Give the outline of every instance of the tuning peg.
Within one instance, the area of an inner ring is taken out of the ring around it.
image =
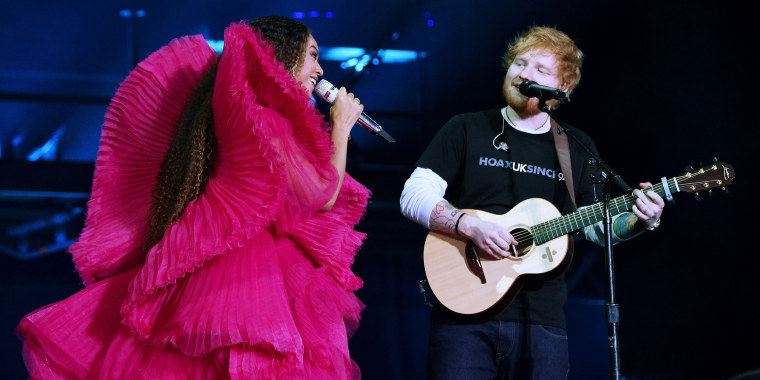
[[[704,198],[700,195],[702,194],[697,193],[696,195],[695,193],[695,200],[700,201]]]
[[[718,163],[719,161],[717,157],[713,157],[712,161],[714,162],[712,163]]]
[[[711,196],[713,195],[712,190],[711,188],[709,191],[708,189],[708,196],[712,197]]]
[[[693,170],[693,166],[690,165],[686,165],[685,168],[688,172],[689,171]]]
[[[728,194],[729,192],[728,188],[724,187],[723,186],[722,190],[724,194]]]

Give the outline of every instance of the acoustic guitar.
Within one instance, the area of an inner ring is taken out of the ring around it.
[[[493,222],[505,227],[518,242],[511,255],[503,259],[495,260],[479,255],[474,243],[455,236],[433,231],[428,234],[424,247],[424,266],[428,284],[438,300],[450,310],[460,314],[473,315],[506,308],[524,285],[524,280],[534,276],[555,277],[562,273],[570,264],[568,252],[569,234],[603,220],[604,209],[601,202],[563,216],[551,202],[538,198],[532,198],[521,202],[505,214],[498,215],[479,210],[467,209],[463,211],[482,220]],[[732,165],[721,162],[716,163],[686,172],[676,177],[662,180],[648,189],[669,200],[676,192],[698,193],[718,188],[724,189],[732,183],[735,175]],[[610,211],[612,216],[631,210],[636,197],[628,194],[610,200]]]

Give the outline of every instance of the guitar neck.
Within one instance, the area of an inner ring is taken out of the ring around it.
[[[531,227],[535,243],[540,244],[581,229],[588,226],[603,220],[604,216],[604,210],[603,203],[600,202],[572,213],[541,223]],[[612,216],[631,210],[636,198],[632,195],[624,195],[610,200],[610,213]],[[661,196],[666,196],[665,185],[662,181],[647,189],[654,191]],[[678,183],[675,177],[666,181],[670,193],[675,193],[679,191]]]

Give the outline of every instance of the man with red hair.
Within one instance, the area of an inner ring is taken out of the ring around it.
[[[596,203],[601,191],[591,180],[592,175],[601,178],[599,168],[589,163],[589,153],[572,139],[566,143],[572,170],[564,171],[555,146],[556,121],[539,108],[539,99],[523,95],[518,87],[526,80],[569,93],[578,85],[583,54],[566,34],[554,28],[534,27],[512,40],[502,61],[506,72],[503,85],[506,107],[456,115],[441,128],[423,153],[405,186],[401,198],[401,210],[406,217],[430,229],[473,244],[478,249],[474,260],[519,260],[517,235],[501,225],[461,211],[465,209],[477,209],[493,214],[505,214],[525,199],[540,198],[549,201],[562,215],[575,211],[575,204],[582,206]],[[560,270],[554,276],[530,278],[506,309],[491,314],[481,313],[477,318],[450,310],[449,306],[435,301],[432,312],[428,356],[428,376],[434,379],[565,379],[569,369],[568,348],[563,307],[566,301],[566,286]],[[626,240],[658,226],[664,203],[656,192],[636,189],[633,194],[637,197],[631,211],[614,216],[612,242]],[[587,239],[600,244],[604,242],[601,222],[583,229]],[[586,134],[576,130],[576,135],[593,151],[597,151],[593,142]],[[546,104],[553,109],[559,106],[558,100],[550,100]],[[641,183],[641,188],[646,189],[651,184]]]

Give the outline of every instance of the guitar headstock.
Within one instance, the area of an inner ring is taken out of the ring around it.
[[[687,167],[687,171],[675,178],[678,185],[679,190],[684,192],[697,194],[703,191],[708,191],[711,195],[712,189],[719,188],[723,190],[733,182],[735,175],[732,165],[714,159],[714,163],[694,169]]]

